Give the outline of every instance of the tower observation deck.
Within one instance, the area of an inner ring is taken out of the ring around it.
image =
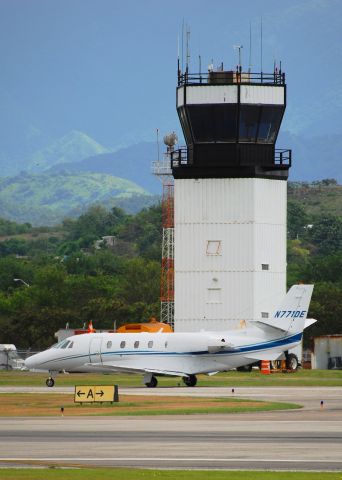
[[[259,73],[246,73],[239,71],[212,71],[202,74],[178,74],[177,108],[187,147],[173,152],[172,159],[173,174],[175,178],[208,177],[220,178],[224,177],[237,178],[247,177],[287,179],[289,167],[291,166],[291,150],[275,150],[275,144],[286,105],[286,93],[285,74],[276,72],[272,74]]]
[[[286,91],[285,74],[276,70],[272,74],[244,72],[239,68],[235,71],[221,70],[195,74],[178,72],[177,110],[186,143],[186,147],[175,149],[171,154],[171,166],[174,179],[175,224],[174,255],[175,331],[218,330],[233,328],[249,321],[269,317],[286,292],[286,213],[287,181],[291,160],[291,150],[276,150],[275,145],[286,106]]]

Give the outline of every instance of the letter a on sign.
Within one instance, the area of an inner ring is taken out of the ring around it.
[[[87,395],[87,400],[90,396],[93,400],[94,398],[94,396],[92,388],[91,390],[90,388]]]

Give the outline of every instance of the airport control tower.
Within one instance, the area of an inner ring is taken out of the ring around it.
[[[175,211],[175,259],[175,331],[221,330],[234,327],[252,319],[267,318],[286,294],[286,211],[288,171],[291,165],[291,151],[274,149],[286,104],[285,74],[276,70],[272,74],[243,72],[240,66],[234,71],[224,71],[223,66],[216,71],[212,69],[202,74],[178,73],[177,109],[187,146],[173,152],[171,162],[174,179]]]

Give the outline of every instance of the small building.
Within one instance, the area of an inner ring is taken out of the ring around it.
[[[13,344],[0,344],[0,370],[5,370],[20,369],[24,367],[24,360],[19,356],[15,345]]]
[[[314,338],[313,342],[313,351],[311,355],[311,361],[312,369],[342,369],[342,334],[337,334],[333,335],[323,335]]]

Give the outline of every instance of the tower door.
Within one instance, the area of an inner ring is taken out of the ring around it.
[[[94,338],[90,340],[89,351],[90,363],[100,363],[102,362],[101,353],[101,347],[102,339],[100,338]],[[88,334],[91,335],[93,334]]]

